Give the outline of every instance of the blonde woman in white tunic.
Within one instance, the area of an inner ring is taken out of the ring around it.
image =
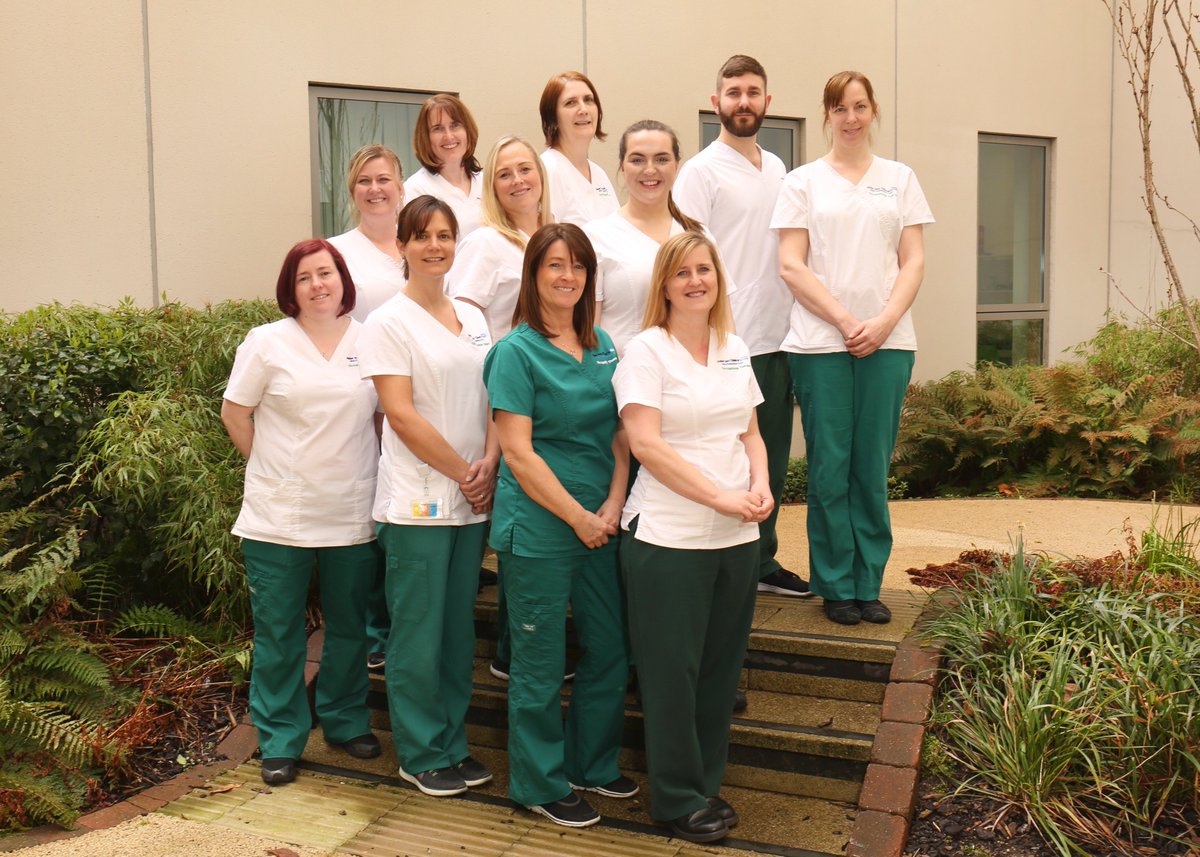
[[[249,702],[263,758],[262,779],[274,785],[292,781],[312,724],[304,679],[306,603],[314,563],[318,566],[325,634],[314,709],[327,741],[362,759],[379,755],[381,745],[370,731],[367,706],[367,640],[363,619],[379,560],[371,514],[378,464],[375,387],[360,378],[357,357],[362,326],[348,315],[355,302],[354,283],[339,252],[325,240],[309,240],[296,245],[287,255],[277,282],[276,299],[287,318],[252,329],[238,349],[220,412],[232,442],[247,459],[243,505],[232,532],[241,537],[254,621],[254,659]]]
[[[642,120],[630,126],[622,135],[618,150],[621,174],[628,188],[628,201],[616,212],[587,224],[584,228],[597,254],[597,324],[608,332],[620,354],[625,346],[641,329],[655,258],[662,243],[670,237],[686,230],[703,231],[703,225],[682,214],[674,204],[671,191],[680,163],[680,150],[677,135],[667,125],[654,120]]]
[[[475,120],[463,102],[454,95],[442,93],[430,97],[421,106],[414,129],[413,150],[422,167],[405,181],[405,195],[410,201],[425,193],[450,204],[458,224],[458,241],[481,226],[482,187],[482,168],[475,156],[478,139],[478,130]]]
[[[510,331],[519,293],[524,252],[530,237],[540,227],[552,222],[547,195],[545,170],[531,145],[519,136],[506,136],[497,141],[485,163],[481,227],[463,240],[459,246],[454,264],[446,279],[448,294],[483,310],[493,343]]]
[[[539,104],[542,127],[547,148],[541,155],[549,180],[550,197],[555,221],[583,226],[587,223],[616,211],[620,204],[613,185],[603,169],[588,157],[592,139],[605,140],[606,136],[602,129],[603,111],[597,91],[591,81],[579,71],[567,71],[552,76],[545,86]]]
[[[405,197],[402,166],[396,153],[384,145],[372,144],[361,148],[352,156],[347,173],[347,188],[352,205],[352,212],[356,225],[354,229],[329,239],[330,243],[340,251],[356,284],[357,298],[352,316],[362,323],[371,312],[400,291],[405,282],[399,251],[396,246],[396,221]]]
[[[641,681],[652,817],[671,826],[674,835],[697,843],[722,839],[738,821],[737,813],[719,795],[727,753],[732,707],[754,609],[758,561],[758,525],[775,508],[768,481],[766,451],[758,431],[755,408],[762,398],[750,364],[749,348],[732,331],[732,316],[716,247],[703,235],[688,231],[667,240],[657,255],[643,331],[629,343],[613,378],[621,420],[641,469],[622,513],[621,565],[627,593],[630,637]]]

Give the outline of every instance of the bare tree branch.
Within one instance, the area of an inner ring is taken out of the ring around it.
[[[1137,305],[1122,288],[1114,276],[1108,271],[1101,267],[1100,272],[1106,277],[1114,289],[1137,314],[1152,327],[1169,336],[1176,339],[1185,346],[1200,352],[1200,341],[1191,341],[1172,330],[1153,315],[1149,313],[1143,308]]]

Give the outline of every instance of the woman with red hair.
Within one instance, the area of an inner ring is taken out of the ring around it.
[[[255,630],[249,704],[263,759],[262,778],[268,785],[291,782],[312,726],[304,680],[306,600],[314,565],[319,568],[325,635],[314,707],[327,742],[360,759],[378,756],[381,747],[368,726],[365,616],[368,596],[379,560],[371,514],[379,458],[375,413],[378,400],[372,382],[359,377],[358,346],[362,325],[348,315],[356,304],[355,287],[341,253],[325,240],[308,240],[295,245],[287,255],[277,282],[277,302],[287,318],[252,329],[238,348],[220,414],[233,443],[247,460],[243,503],[232,533],[241,537]]]
[[[587,76],[577,71],[567,71],[552,76],[545,86],[539,104],[541,123],[547,149],[540,155],[548,177],[550,203],[555,221],[580,226],[615,212],[620,205],[615,190],[605,171],[587,156],[592,139],[604,140],[606,135],[602,128],[603,110],[595,87]]]

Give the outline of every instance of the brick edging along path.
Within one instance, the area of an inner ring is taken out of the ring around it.
[[[85,814],[78,819],[74,828],[68,830],[54,825],[44,825],[25,832],[0,839],[0,852],[9,852],[54,841],[81,836],[91,831],[109,828],[133,818],[148,814],[204,785],[217,776],[240,765],[249,759],[258,748],[256,730],[247,719],[238,723],[215,747],[215,761],[186,769],[168,780],[153,786],[110,806]],[[324,635],[324,627],[317,629],[307,640],[304,682],[311,693],[318,670]]]
[[[880,725],[873,742],[870,759],[859,800],[859,810],[852,828],[847,857],[900,857],[904,849],[915,806],[921,750],[941,661],[940,649],[920,644],[913,630],[897,648],[883,702]],[[934,596],[925,608],[930,609],[940,600]]]

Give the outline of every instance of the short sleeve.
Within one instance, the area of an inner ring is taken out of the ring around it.
[[[382,312],[378,311],[370,315],[365,323],[358,345],[360,376],[365,379],[377,376],[412,376],[412,355],[407,329],[390,309]]]
[[[266,362],[263,354],[264,334],[258,327],[248,333],[245,339],[238,347],[229,379],[222,397],[236,404],[252,408],[258,406],[261,402],[267,386],[268,374]]]
[[[794,172],[785,177],[770,223],[770,229],[800,228],[809,229],[808,213],[809,207],[807,182]]]
[[[631,341],[627,346],[626,353],[617,366],[613,379],[613,385],[616,394],[618,413],[622,411],[626,405],[637,404],[661,410],[662,405],[664,365],[645,340],[639,337]]]
[[[511,334],[492,348],[485,359],[483,376],[492,409],[532,417],[535,397],[532,369],[529,358]]]
[[[481,307],[488,307],[498,291],[502,267],[489,246],[492,231],[483,229],[474,231],[464,239],[458,250],[452,269],[447,277],[448,294],[452,297],[468,299]],[[501,236],[497,236],[499,240],[506,240]]]
[[[690,162],[683,165],[671,190],[671,197],[681,211],[686,215],[704,224],[708,224],[711,214],[712,200],[708,185],[708,177],[706,173]]]
[[[915,173],[910,169],[906,169],[906,174],[904,182],[901,213],[903,226],[934,223],[935,220]]]

